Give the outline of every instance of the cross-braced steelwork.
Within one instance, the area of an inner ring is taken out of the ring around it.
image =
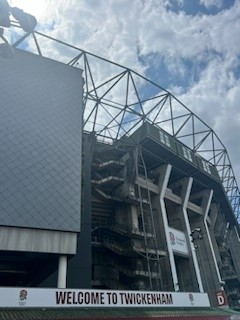
[[[38,32],[25,33],[17,28],[18,34],[14,32],[12,47],[30,51],[39,55],[60,61],[83,70],[85,82],[84,91],[84,131],[94,132],[98,138],[107,143],[111,143],[131,134],[146,121],[151,123],[163,129],[189,147],[216,167],[235,216],[240,222],[240,193],[227,150],[215,132],[202,120],[172,94],[147,78],[130,69],[86,51]]]

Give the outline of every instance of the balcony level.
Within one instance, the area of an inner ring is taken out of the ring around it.
[[[148,171],[153,170],[164,164],[170,164],[176,169],[175,174],[175,181],[184,177],[190,176],[200,185],[204,188],[211,189],[214,191],[214,196],[216,200],[220,205],[222,210],[225,214],[229,221],[235,225],[237,223],[228,198],[220,179],[216,168],[209,162],[195,153],[189,148],[163,130],[147,122],[146,122],[129,137],[129,141],[135,141],[135,143],[141,145],[143,157]],[[122,142],[122,144],[127,143],[125,138]]]

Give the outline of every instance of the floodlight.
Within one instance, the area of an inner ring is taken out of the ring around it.
[[[37,24],[37,21],[35,17],[29,14],[24,12],[22,9],[15,7],[11,8],[10,9],[11,13],[13,17],[17,20],[24,31],[28,32],[32,32],[35,28]]]
[[[190,235],[192,238],[192,242],[196,241],[194,240],[201,239],[199,240],[203,239],[202,231],[201,228],[195,228],[195,229],[191,231]]]
[[[14,50],[10,44],[9,46],[9,44],[5,42],[0,44],[0,57],[1,57],[5,59],[10,59],[14,57]]]
[[[0,0],[0,26],[6,27],[10,27],[10,17],[9,19],[10,12],[10,8],[8,3],[7,0]]]

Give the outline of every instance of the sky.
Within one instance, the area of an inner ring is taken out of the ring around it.
[[[240,185],[240,90],[240,0],[56,0],[9,0],[10,6],[17,6],[37,17],[38,24],[36,29],[58,39],[116,62],[132,69],[143,75],[168,90],[204,121],[214,130],[225,146],[228,151],[235,175]]]

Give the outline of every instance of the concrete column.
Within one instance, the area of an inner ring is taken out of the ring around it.
[[[209,244],[216,272],[219,283],[219,288],[223,289],[223,282],[221,278],[220,272],[218,266],[217,261],[214,250],[210,234],[207,220],[210,207],[212,199],[213,194],[213,190],[210,190],[206,196],[204,197],[202,206],[204,218],[204,224],[206,231]]]
[[[164,227],[165,234],[170,264],[171,268],[171,272],[173,283],[174,289],[175,291],[179,291],[178,279],[177,274],[175,262],[169,235],[169,228],[166,209],[164,199],[168,183],[169,180],[172,167],[169,163],[168,165],[164,166],[161,168],[160,177],[158,184],[159,188],[159,197],[160,205]]]
[[[63,255],[59,256],[58,273],[58,280],[57,287],[60,288],[66,288],[67,270],[67,256]]]
[[[187,238],[189,242],[190,246],[191,256],[192,254],[193,263],[195,271],[200,292],[204,292],[203,287],[202,280],[201,278],[199,265],[197,259],[195,248],[193,243],[190,239],[191,230],[188,216],[187,211],[187,206],[189,199],[193,181],[193,179],[191,177],[185,181],[185,185],[183,189],[182,195],[182,207],[185,224],[188,236]]]
[[[138,215],[137,209],[136,207],[132,205],[131,208],[131,214],[132,224],[133,232],[137,232],[135,231],[139,232],[139,228]]]
[[[212,203],[211,206],[211,225],[213,230],[214,228],[214,227],[216,223],[218,215],[218,207],[216,203]]]
[[[240,243],[240,239],[238,231],[236,226],[234,226],[234,229],[238,240]]]

